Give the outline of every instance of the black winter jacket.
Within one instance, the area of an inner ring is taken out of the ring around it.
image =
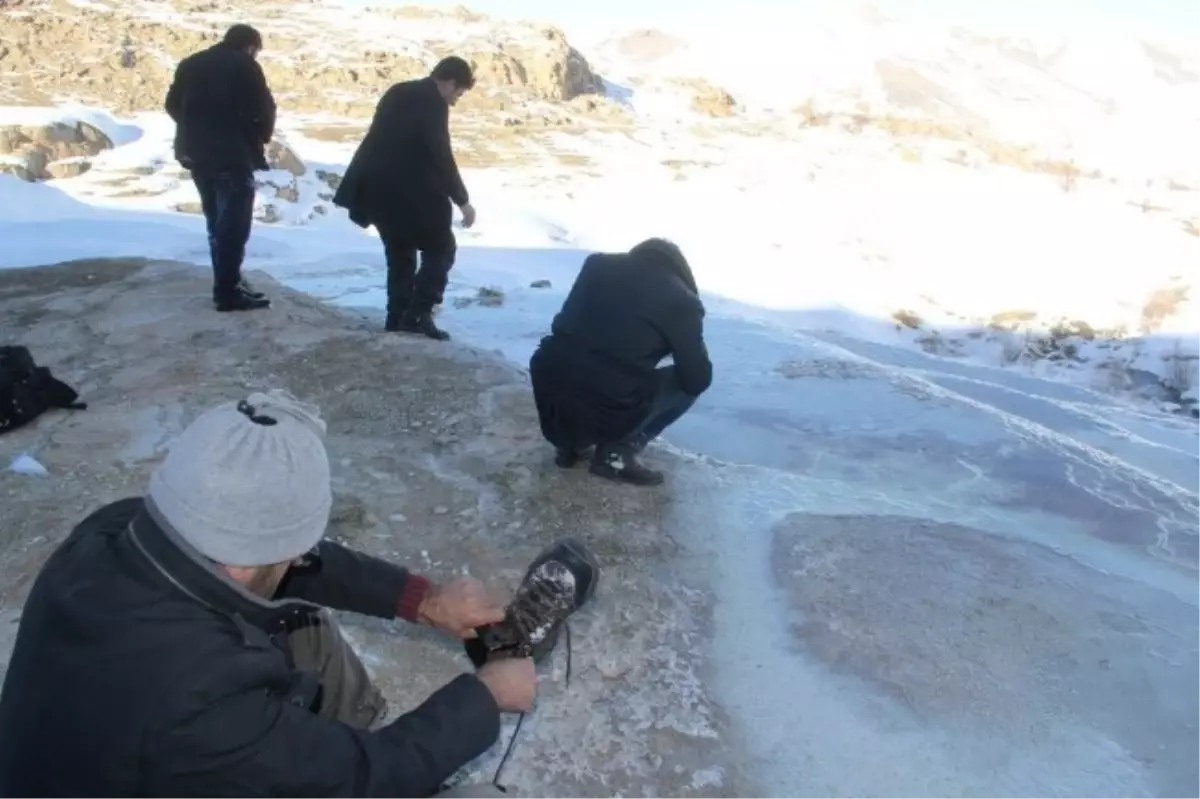
[[[446,237],[451,235],[452,211],[451,202],[460,206],[469,202],[469,196],[459,172],[452,150],[449,128],[449,106],[430,77],[394,84],[379,101],[370,127],[347,168],[333,200],[334,204],[347,210],[352,221],[364,228],[373,224],[383,233],[406,238],[419,249],[432,249],[444,246]]]
[[[273,136],[276,119],[276,104],[261,67],[252,55],[222,42],[183,59],[178,65],[165,102],[165,110],[176,123],[175,156],[184,167],[211,170],[264,170],[268,168],[264,148]]]
[[[681,389],[696,397],[712,384],[712,366],[703,337],[704,310],[688,265],[654,249],[626,253],[588,255],[562,308],[529,364],[542,434],[556,446],[580,448],[619,440],[633,430],[649,413],[656,389],[655,369],[665,357],[672,355]]]
[[[408,576],[396,566],[325,541],[287,576],[276,601],[259,600],[224,578],[172,532],[156,525],[135,497],[106,506],[84,520],[49,558],[28,595],[0,700],[0,796],[420,796],[432,794],[446,777],[494,744],[499,732],[499,712],[489,691],[475,676],[461,675],[408,714],[373,733],[318,718],[309,705],[316,695],[313,676],[293,671],[285,633],[322,606],[391,618]]]

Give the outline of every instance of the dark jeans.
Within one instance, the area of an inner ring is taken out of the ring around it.
[[[452,233],[447,232],[447,239],[440,248],[420,250],[420,268],[416,267],[418,250],[406,237],[381,230],[380,235],[384,245],[388,272],[387,279],[388,315],[399,317],[409,310],[419,314],[427,313],[442,302],[450,271],[456,259],[456,243]]]
[[[679,385],[674,365],[656,369],[656,378],[658,382],[655,398],[649,414],[638,427],[620,443],[639,449],[644,447],[664,432],[666,428],[678,421],[693,405],[696,399],[682,390]]]
[[[205,216],[214,276],[214,294],[227,296],[234,293],[241,278],[241,268],[252,226],[255,184],[252,172],[247,170],[220,171],[199,169],[192,169],[192,177],[200,196],[202,208]]]

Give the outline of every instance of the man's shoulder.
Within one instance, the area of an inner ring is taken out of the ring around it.
[[[628,255],[623,253],[603,252],[594,252],[587,255],[584,260],[582,268],[591,270],[602,269],[608,269],[622,266],[627,264],[628,260]]]
[[[403,81],[395,83],[385,92],[384,99],[397,103],[423,103],[427,98],[428,80],[422,78]]]

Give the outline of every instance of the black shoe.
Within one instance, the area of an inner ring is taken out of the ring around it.
[[[611,446],[597,446],[589,470],[594,475],[615,481],[644,487],[661,485],[664,481],[664,474],[648,468],[640,464],[633,449],[629,447]]]
[[[220,312],[243,311],[262,309],[270,307],[270,300],[262,297],[258,298],[239,292],[235,292],[230,295],[217,298],[216,303],[216,310]]]
[[[264,299],[266,295],[262,292],[255,291],[250,286],[250,284],[243,279],[238,284],[235,288],[235,292],[239,294],[244,294],[252,299],[259,300]],[[214,288],[213,297],[213,303],[219,303],[219,294]]]
[[[531,565],[508,608],[503,622],[477,629],[478,637],[465,642],[466,652],[477,669],[492,659],[511,657],[530,657],[537,661],[544,659],[555,647],[560,630],[569,616],[585,604],[594,594],[599,578],[599,568],[595,558],[579,540],[566,537],[541,552]]]
[[[397,329],[402,332],[419,334],[438,341],[446,341],[450,339],[450,335],[436,326],[431,313],[416,313],[410,312],[403,315],[399,321]]]
[[[250,283],[242,277],[238,285],[238,291],[245,294],[253,299],[259,300],[264,299],[266,295],[262,292],[254,290]]]

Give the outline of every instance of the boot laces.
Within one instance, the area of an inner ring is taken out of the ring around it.
[[[574,576],[567,567],[556,561],[549,561],[538,568],[528,581],[522,596],[514,603],[513,612],[514,619],[522,631],[527,647],[541,642],[550,631],[563,612],[570,609],[570,597],[574,596]],[[512,755],[527,714],[522,712],[491,784],[506,794],[509,789],[500,782],[501,775]],[[566,656],[565,686],[569,688],[572,670],[572,654],[571,631],[565,614],[561,618],[565,636]],[[538,635],[537,641],[531,640],[534,634]]]

